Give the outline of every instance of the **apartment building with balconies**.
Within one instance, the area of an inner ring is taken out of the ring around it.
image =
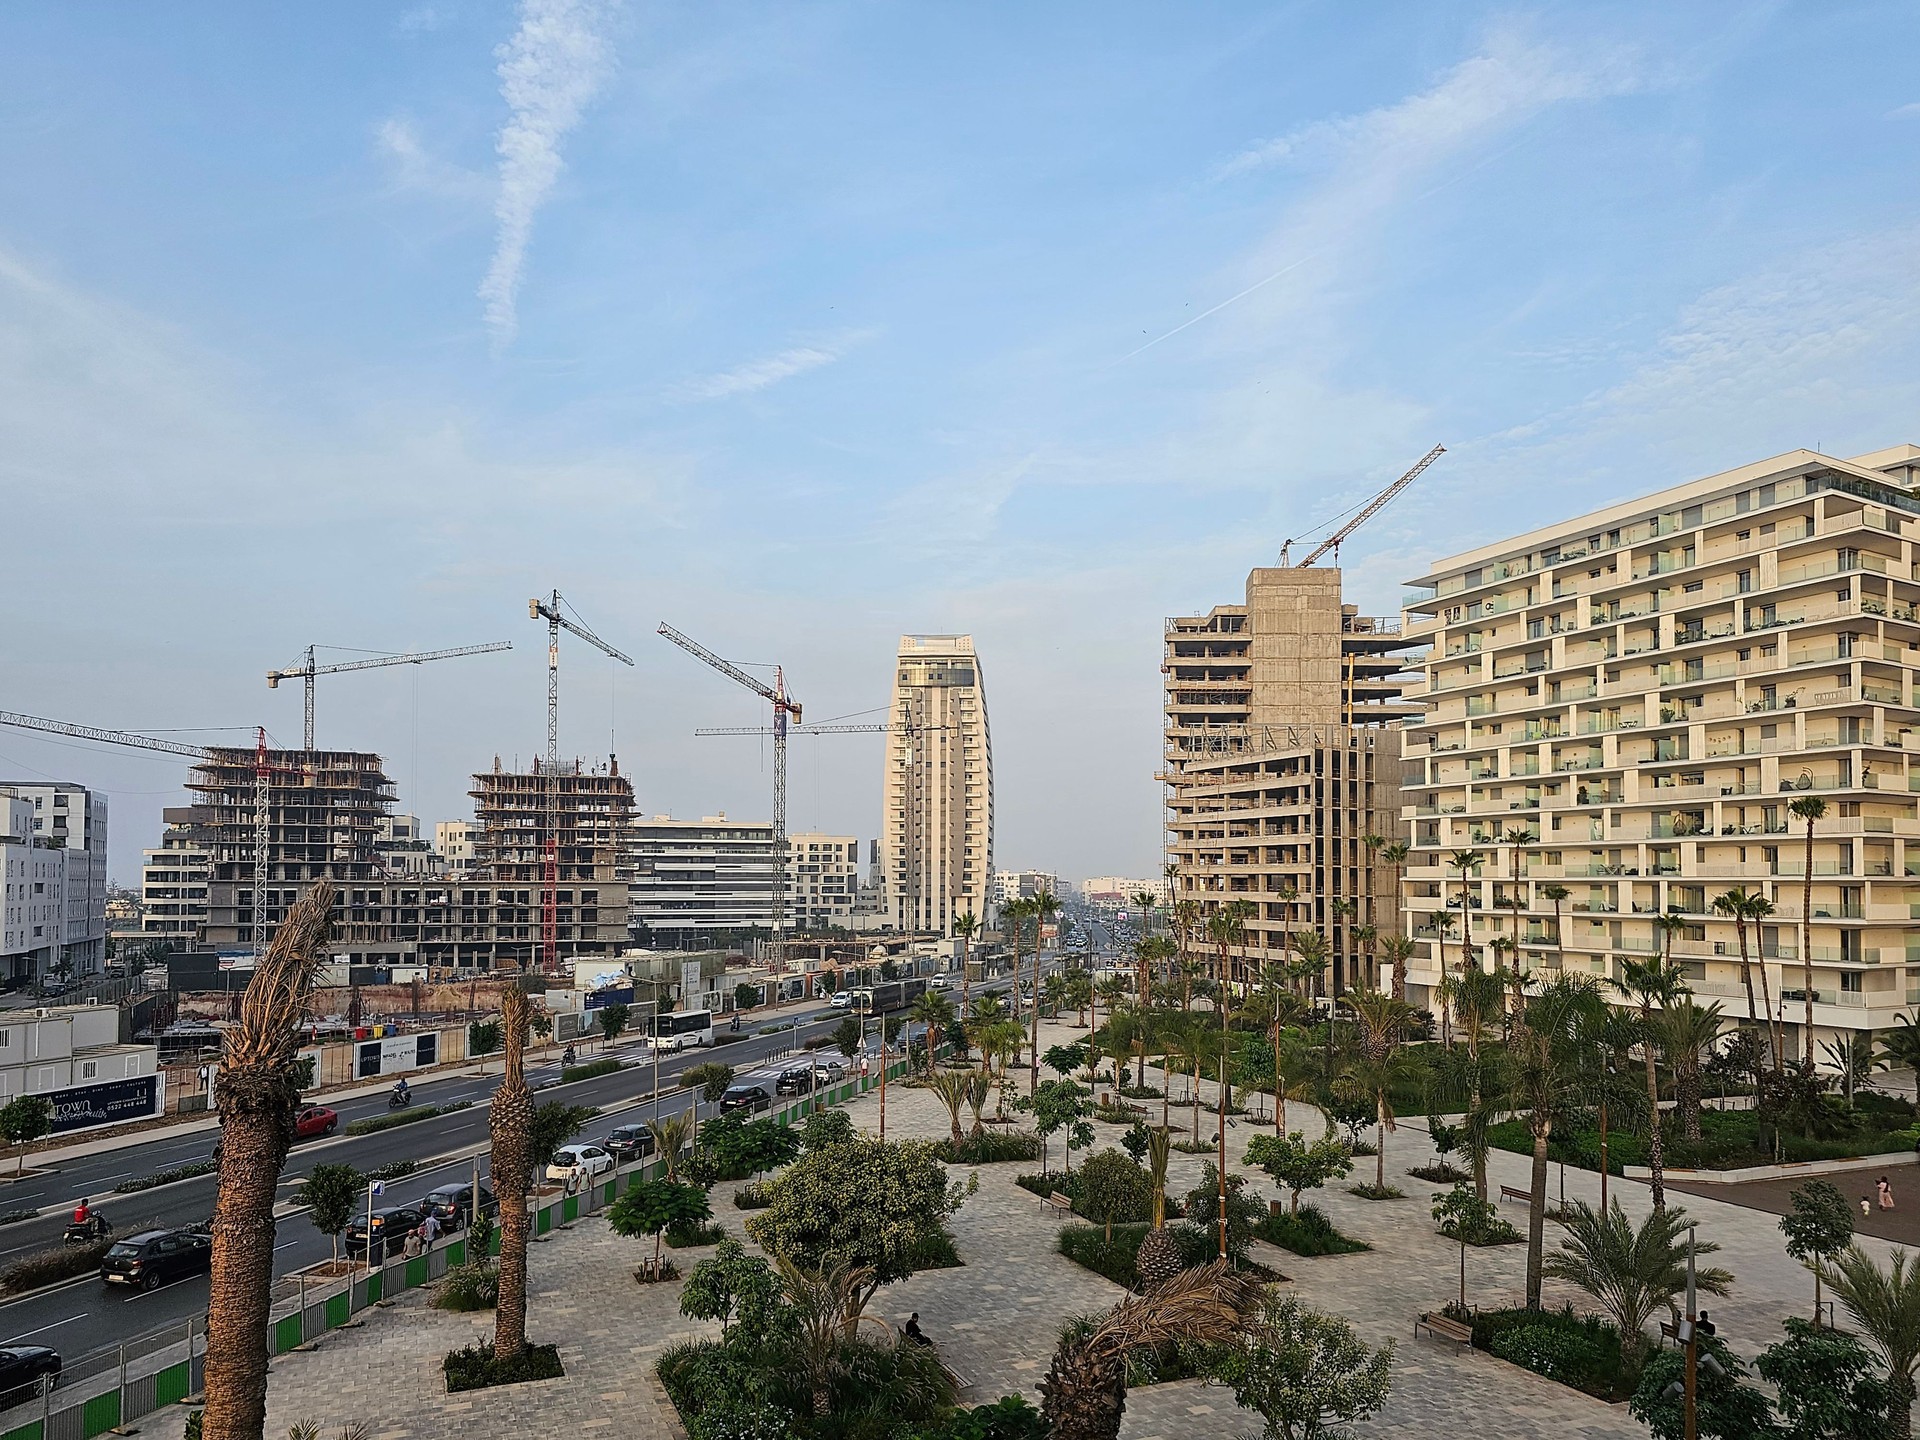
[[[1625,962],[1660,953],[1660,916],[1681,922],[1666,944],[1697,995],[1744,1019],[1749,1007],[1736,925],[1713,910],[1714,898],[1736,887],[1767,897],[1773,914],[1747,930],[1754,988],[1783,1020],[1796,1054],[1845,1032],[1886,1029],[1920,994],[1920,695],[1920,448],[1906,446],[1845,460],[1801,450],[1658,492],[1435,563],[1404,600],[1403,634],[1426,642],[1423,716],[1405,723],[1405,818],[1413,833],[1403,895],[1418,948],[1407,973],[1411,999],[1429,1004],[1444,967],[1458,968],[1467,928],[1483,965],[1494,942],[1526,967],[1619,979]],[[1826,801],[1813,827],[1812,906],[1803,918],[1806,828],[1789,807],[1808,796]],[[1804,1035],[1805,958],[1813,961],[1813,1035]],[[1463,870],[1452,857],[1471,850],[1481,862]]]

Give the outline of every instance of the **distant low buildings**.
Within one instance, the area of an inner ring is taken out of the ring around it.
[[[81,1005],[42,1010],[12,1011],[0,1016],[0,1106],[22,1094],[44,1096],[53,1106],[53,1133],[60,1134],[159,1114],[161,1101],[155,1046],[118,1044],[119,1009],[115,1006]]]
[[[767,822],[733,820],[722,814],[691,821],[660,815],[635,823],[633,928],[635,936],[655,946],[698,950],[718,946],[743,946],[771,935],[776,884],[772,825]],[[787,915],[790,932],[853,928],[861,897],[860,844],[858,837],[809,832],[788,835]]]
[[[1060,877],[1056,873],[1033,870],[1005,870],[995,872],[992,879],[990,893],[992,904],[996,909],[1011,900],[1030,899],[1043,892],[1063,900],[1067,892]]]

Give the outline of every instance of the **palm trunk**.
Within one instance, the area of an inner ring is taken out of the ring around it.
[[[1675,1066],[1675,1082],[1677,1107],[1681,1118],[1683,1134],[1687,1141],[1697,1144],[1702,1140],[1701,1107],[1701,1080],[1697,1053],[1682,1057]]]
[[[1650,1114],[1649,1165],[1653,1203],[1656,1213],[1664,1213],[1665,1204],[1664,1183],[1664,1147],[1660,1116],[1657,1069],[1653,1041],[1649,1035],[1642,1040]],[[1642,1013],[1643,1022],[1650,1019],[1650,1010],[1643,1008]]]
[[[1778,1073],[1784,1064],[1784,1040],[1774,1013],[1765,963],[1766,958],[1763,952],[1758,967],[1762,1005],[1766,1020],[1773,1070]]]
[[[1537,1123],[1534,1127],[1532,1154],[1526,1283],[1526,1307],[1531,1310],[1540,1310],[1542,1301],[1543,1248],[1550,1123]]]
[[[1736,932],[1740,955],[1740,971],[1748,1005],[1750,1023],[1758,1024],[1758,1019],[1751,963],[1748,949],[1746,927],[1744,917],[1736,914]]]
[[[1405,1003],[1406,998],[1406,985],[1405,980],[1406,958],[1395,958],[1395,968],[1392,992],[1394,1000]],[[1396,909],[1400,914],[1399,934],[1405,935],[1403,889],[1403,865],[1395,864],[1395,889]]]
[[[1814,983],[1811,950],[1811,895],[1813,872],[1814,818],[1810,815],[1806,820],[1801,921],[1804,1005],[1804,1027],[1802,1041],[1802,1059],[1809,1068],[1812,1062],[1814,1015]]]
[[[1376,1191],[1383,1191],[1385,1187],[1384,1176],[1384,1137],[1385,1133],[1384,1100],[1377,1100],[1376,1143]]]
[[[498,1200],[501,1241],[494,1349],[497,1360],[519,1357],[526,1347],[526,1270],[531,1218],[526,1196],[532,1180],[529,1135],[534,1107],[524,1079],[524,1052],[527,1024],[527,999],[516,983],[503,992],[502,1024],[505,1035],[504,1077],[491,1102],[489,1118],[492,1141],[490,1163]]]

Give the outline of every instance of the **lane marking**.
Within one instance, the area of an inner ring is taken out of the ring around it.
[[[152,1291],[138,1291],[134,1294],[125,1298],[121,1303],[126,1304],[155,1295],[161,1294],[199,1278],[199,1275],[191,1275],[159,1287]]]
[[[87,1317],[83,1314],[58,1321],[49,1324],[13,1337],[14,1341],[22,1340],[29,1337]]]

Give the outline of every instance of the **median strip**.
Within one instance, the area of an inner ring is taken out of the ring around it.
[[[411,1107],[385,1114],[378,1114],[351,1122],[345,1128],[345,1135],[352,1137],[358,1137],[405,1125],[417,1123],[471,1108],[474,1102],[469,1099],[442,1106],[429,1106]]]

